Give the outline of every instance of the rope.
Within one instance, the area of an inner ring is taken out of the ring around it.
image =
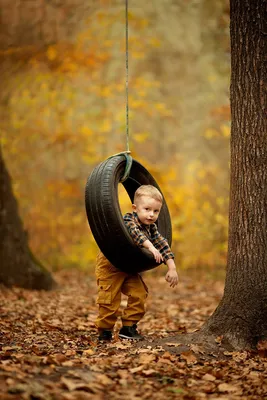
[[[129,111],[128,80],[129,69],[128,60],[128,53],[129,55],[128,46],[128,0],[125,0],[125,9],[126,31],[126,50],[125,54],[126,62],[126,83],[126,136],[126,151],[115,154],[107,158],[109,159],[113,157],[119,156],[121,155],[125,156],[126,160],[126,164],[124,173],[120,181],[123,182],[129,177],[132,164],[132,157],[130,156],[129,141]]]
[[[129,54],[128,47],[128,0],[124,0],[126,1],[125,6],[125,10],[126,30],[126,76],[126,148],[128,152],[130,151],[129,146],[129,99],[128,92],[129,94],[128,85],[129,70],[128,55]]]
[[[130,156],[129,135],[129,95],[128,97],[129,92],[128,88],[129,68],[129,56],[128,41],[129,43],[128,36],[128,0],[125,0],[125,14],[126,28],[125,30],[126,34],[125,39],[125,49],[126,47],[125,58],[126,61],[125,66],[126,78],[125,82],[126,90],[126,152],[120,153],[117,155],[124,155],[126,159],[126,163],[125,170],[124,174],[120,180],[122,182],[124,182],[129,177],[132,164],[132,157]]]
[[[126,159],[126,163],[125,170],[124,174],[120,180],[122,182],[123,182],[129,178],[130,172],[132,165],[132,161],[133,161],[131,156],[127,153],[124,153],[124,155]]]
[[[127,179],[129,178],[130,172],[132,165],[133,160],[130,154],[130,151],[127,151],[123,152],[117,153],[107,158],[109,159],[117,156],[121,156],[121,155],[125,157],[126,159],[126,164],[124,173],[120,181],[123,182]]]

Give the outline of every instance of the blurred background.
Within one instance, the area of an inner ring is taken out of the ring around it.
[[[88,270],[92,268],[98,250],[89,228],[85,212],[84,191],[87,178],[94,166],[114,153],[126,150],[125,35],[125,1],[95,0],[0,0],[0,66],[1,70],[0,95],[0,127],[2,148],[31,248],[44,265],[53,270],[73,267]],[[177,265],[187,270],[201,268],[211,273],[225,269],[227,252],[230,119],[229,96],[230,72],[229,13],[228,0],[165,0],[148,2],[129,0],[129,129],[131,154],[149,170],[159,184],[167,201],[172,220],[173,236],[172,248],[176,255]],[[124,190],[120,188],[120,201],[122,212],[130,210],[130,202]]]

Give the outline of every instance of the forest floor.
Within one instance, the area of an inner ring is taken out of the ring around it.
[[[197,277],[181,276],[179,286],[173,289],[169,288],[162,275],[145,273],[144,277],[149,289],[146,315],[139,324],[139,328],[146,340],[139,342],[118,339],[119,320],[116,326],[113,342],[100,345],[97,340],[97,333],[94,323],[97,312],[96,303],[96,287],[94,276],[76,271],[61,271],[54,275],[60,287],[50,292],[25,290],[18,288],[8,289],[0,286],[1,331],[0,336],[0,400],[160,400],[183,399],[187,400],[216,399],[220,400],[251,399],[267,399],[267,365],[266,350],[262,350],[257,353],[222,351],[206,351],[202,344],[180,345],[178,335],[192,332],[199,329],[218,304],[223,292],[223,281]],[[215,344],[220,349],[220,337]],[[125,298],[121,305],[125,307]]]

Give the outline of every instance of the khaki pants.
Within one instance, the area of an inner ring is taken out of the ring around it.
[[[139,274],[134,275],[130,275],[119,270],[112,265],[102,253],[97,256],[96,265],[96,274],[98,289],[97,303],[99,307],[99,313],[95,323],[99,329],[112,329],[114,326],[119,315],[119,311],[121,300],[121,294],[128,296],[128,300],[127,305],[122,315],[121,319],[124,326],[131,326],[142,318],[145,313],[145,303],[148,293],[147,287]]]

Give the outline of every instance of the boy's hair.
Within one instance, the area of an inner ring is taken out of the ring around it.
[[[159,190],[154,186],[150,185],[141,185],[136,191],[134,197],[134,203],[143,196],[147,196],[152,198],[162,203],[163,201],[163,197]]]

